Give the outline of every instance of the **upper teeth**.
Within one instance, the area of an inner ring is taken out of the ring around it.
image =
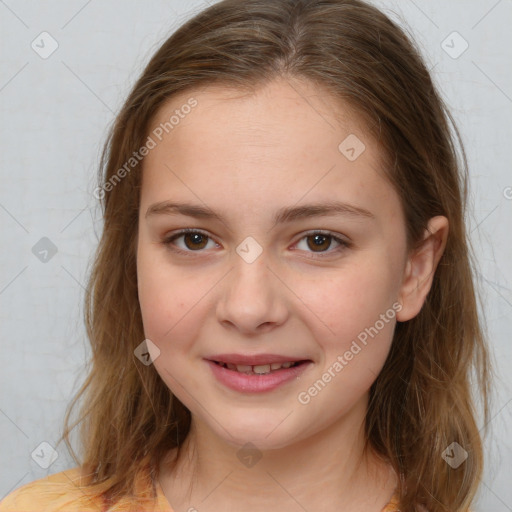
[[[288,368],[292,366],[293,362],[286,362],[282,363],[274,363],[263,365],[236,365],[229,363],[220,363],[228,367],[228,369],[233,370],[244,373],[250,373],[263,374],[268,373],[272,370],[277,370],[281,368]]]

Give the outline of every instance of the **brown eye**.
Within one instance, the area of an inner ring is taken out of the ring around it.
[[[209,241],[213,241],[208,235],[196,230],[184,230],[164,239],[162,243],[177,252],[181,252],[185,253],[189,252],[201,252],[207,245]],[[184,239],[181,244],[176,243],[179,239]]]
[[[330,233],[316,232],[308,233],[299,240],[298,246],[303,243],[303,240],[307,240],[306,247],[298,247],[301,251],[309,252],[314,257],[319,258],[333,254],[351,246],[350,242],[343,239]],[[215,243],[211,237],[200,231],[191,229],[187,230],[183,230],[168,237],[161,242],[175,252],[189,254],[194,252],[199,253],[206,248],[209,242]],[[177,243],[179,239],[183,239],[183,243]],[[333,242],[336,244],[332,250]]]
[[[308,247],[315,251],[318,249],[321,251],[330,248],[332,236],[320,234],[316,234],[314,235],[310,235],[306,237],[308,239]],[[313,241],[309,244],[309,240]]]
[[[325,257],[339,252],[351,246],[350,242],[343,239],[328,232],[312,232],[306,234],[299,242],[297,246],[299,249],[310,253],[314,257],[320,258],[325,256]],[[306,240],[305,247],[300,247],[303,240]],[[336,244],[332,250],[333,242]]]
[[[207,237],[200,233],[187,233],[182,236],[186,247],[191,250],[204,248],[207,242]]]

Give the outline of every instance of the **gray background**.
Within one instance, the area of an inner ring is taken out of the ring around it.
[[[66,405],[85,377],[84,362],[89,353],[82,320],[84,284],[101,229],[101,213],[92,192],[101,148],[109,126],[132,84],[160,43],[186,19],[206,5],[203,1],[51,1],[47,2],[0,0],[1,67],[0,76],[1,145],[0,214],[2,252],[0,258],[0,391],[0,498],[23,484],[75,466],[64,445],[58,445],[58,458],[46,469],[37,464],[50,462],[51,450],[59,437]],[[476,512],[512,511],[512,447],[510,432],[512,413],[512,351],[509,328],[512,311],[511,234],[512,192],[511,153],[512,75],[512,0],[396,0],[374,2],[408,29],[416,38],[461,130],[471,169],[471,207],[468,222],[479,268],[479,282],[498,378],[492,409],[491,433],[486,441],[487,466]],[[47,59],[39,55],[52,48],[50,38],[39,35],[46,30],[59,46]]]

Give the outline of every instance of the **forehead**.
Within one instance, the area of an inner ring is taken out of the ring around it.
[[[360,114],[347,104],[342,104],[323,87],[304,80],[279,78],[263,86],[243,89],[219,84],[177,94],[165,103],[154,116],[150,124],[152,128],[163,125],[182,109],[190,111],[172,121],[177,124],[165,135],[170,143],[172,138],[177,144],[189,134],[188,126],[199,132],[209,131],[210,138],[216,135],[249,136],[253,142],[271,146],[301,135],[306,139],[324,139],[321,150],[334,138],[335,144],[341,135],[356,132],[365,140],[370,138],[370,134]],[[188,110],[187,105],[193,98],[198,106]],[[332,136],[326,139],[327,133]],[[225,114],[219,117],[221,111]]]
[[[361,118],[351,109],[342,105],[322,89],[308,83],[278,80],[251,92],[216,85],[176,95],[159,109],[151,124],[149,134],[167,123],[168,133],[163,131],[162,138],[144,159],[142,194],[143,201],[167,200],[170,196],[186,194],[188,198],[207,198],[209,206],[225,207],[227,198],[239,208],[254,212],[260,208],[263,197],[267,206],[282,204],[284,192],[288,204],[300,201],[351,199],[362,202],[361,207],[374,206],[379,198],[398,200],[383,173],[384,154],[380,146],[370,134]],[[197,103],[192,109],[182,107],[192,99]],[[175,119],[170,129],[169,121],[174,114]]]

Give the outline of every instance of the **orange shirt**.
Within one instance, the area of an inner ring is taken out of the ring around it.
[[[0,503],[0,512],[102,512],[102,506],[100,501],[92,500],[80,489],[80,468],[76,467],[72,469],[53,474],[24,485],[8,494]],[[148,464],[144,463],[136,478],[135,487],[136,496],[148,499],[147,504],[142,506],[136,499],[123,498],[114,506],[108,509],[109,512],[174,512],[163,492],[157,479],[156,483],[157,495],[156,500],[149,500],[151,489],[151,478]],[[396,496],[381,512],[398,512]]]

